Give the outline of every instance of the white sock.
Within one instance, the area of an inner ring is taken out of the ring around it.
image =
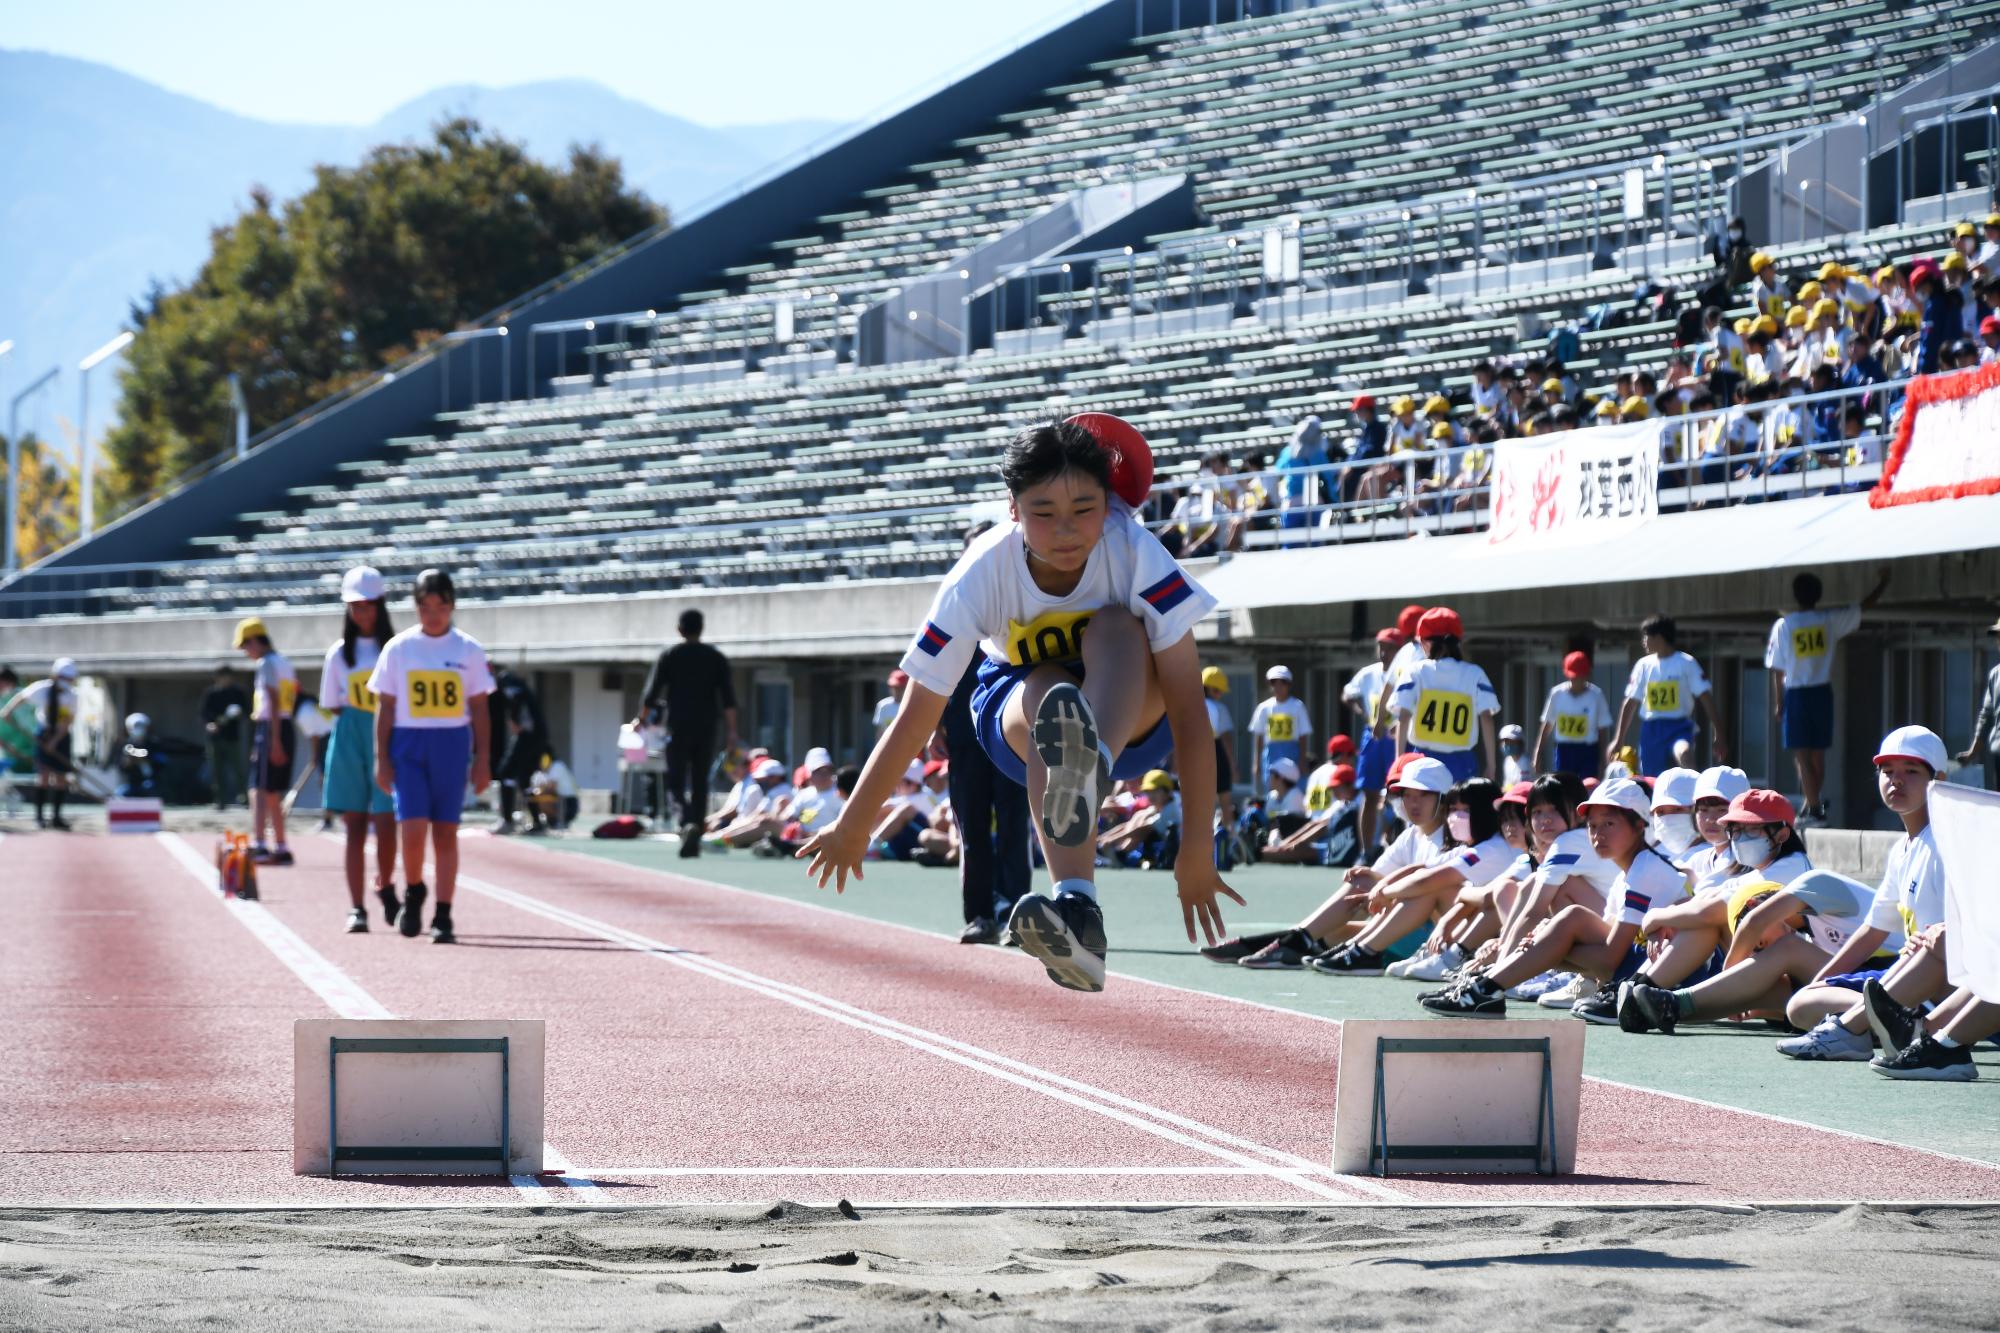
[[[1946,1049],[1957,1049],[1960,1043],[1941,1033],[1933,1037],[1934,1043]]]
[[[1055,896],[1059,897],[1065,893],[1075,893],[1096,902],[1097,898],[1097,889],[1093,880],[1080,878],[1057,880],[1054,886]]]

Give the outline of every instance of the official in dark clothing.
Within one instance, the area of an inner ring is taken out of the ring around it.
[[[542,756],[551,751],[546,725],[533,688],[522,678],[504,667],[494,668],[495,687],[488,697],[490,734],[502,755],[492,775],[499,788],[500,813],[493,832],[506,835],[514,831],[514,813],[533,776],[540,770]],[[538,805],[527,802],[531,833],[543,832],[543,820]]]
[[[1028,807],[1026,788],[999,773],[978,739],[970,702],[982,658],[977,654],[947,703],[942,724],[949,752],[947,779],[951,808],[961,833],[960,875],[965,926],[960,942],[986,945],[999,940],[999,922],[1006,920],[1015,901],[1030,890]]]
[[[661,653],[648,677],[640,703],[639,725],[664,719],[669,735],[666,753],[668,787],[681,806],[680,857],[698,857],[702,827],[708,809],[710,765],[716,748],[718,719],[722,722],[722,742],[727,748],[737,742],[737,703],[726,656],[700,641],[705,619],[699,610],[683,611],[677,624],[683,642]]]
[[[204,694],[199,705],[199,716],[204,725],[208,768],[216,809],[242,801],[245,793],[246,767],[243,720],[250,710],[250,700],[227,665],[217,668],[214,682]]]

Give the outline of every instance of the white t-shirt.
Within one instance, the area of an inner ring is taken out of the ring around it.
[[[1573,877],[1581,877],[1591,884],[1608,902],[1620,872],[1615,863],[1599,855],[1591,844],[1587,830],[1580,827],[1567,830],[1556,837],[1537,870],[1538,880],[1537,888],[1546,884],[1560,885]]]
[[[495,684],[482,646],[455,627],[438,636],[426,635],[419,625],[398,632],[383,648],[367,685],[378,695],[391,695],[396,699],[394,726],[421,729],[446,729],[470,725],[470,710],[475,701],[492,692]]]
[[[1861,611],[1857,605],[1825,610],[1793,611],[1779,617],[1772,625],[1765,655],[1765,667],[1784,672],[1786,688],[1803,688],[1827,684],[1830,680],[1834,648],[1838,640],[1854,632],[1860,625]]]
[[[1541,723],[1551,727],[1553,740],[1560,744],[1597,744],[1603,732],[1610,730],[1614,720],[1605,693],[1595,683],[1587,682],[1582,692],[1575,691],[1566,683],[1551,690],[1541,714]]]
[[[1678,650],[1664,657],[1656,654],[1645,654],[1634,664],[1624,698],[1637,701],[1641,719],[1683,719],[1692,717],[1696,698],[1709,692],[1710,686],[1700,665],[1686,653]]]
[[[1805,855],[1795,852],[1780,857],[1764,868],[1737,872],[1722,879],[1720,886],[1733,895],[1744,884],[1767,881],[1785,887],[1813,868]]]
[[[296,708],[298,688],[296,673],[289,660],[275,650],[270,650],[257,660],[253,673],[253,721],[264,721],[270,717],[270,700],[275,698],[280,718],[290,718]]]
[[[1364,724],[1372,729],[1378,709],[1378,702],[1384,687],[1388,672],[1382,663],[1376,662],[1369,664],[1354,674],[1342,689],[1342,701],[1350,704],[1359,703],[1363,708]]]
[[[1441,853],[1444,831],[1442,823],[1431,833],[1425,834],[1415,824],[1408,824],[1372,864],[1372,869],[1384,876],[1411,865],[1424,866],[1431,864]]]
[[[1892,849],[1886,862],[1884,874],[1867,915],[1867,925],[1896,934],[1910,937],[1944,920],[1944,872],[1930,825],[1914,837],[1905,837]]]
[[[1142,621],[1155,653],[1178,643],[1216,605],[1214,597],[1194,581],[1120,500],[1112,499],[1100,542],[1091,552],[1076,588],[1064,597],[1043,592],[1032,580],[1024,540],[1018,524],[1001,525],[974,541],[943,581],[924,624],[899,665],[913,680],[936,693],[950,696],[979,648],[994,662],[1025,666],[1077,660],[1090,616],[1108,605],[1128,609]]]
[[[1295,695],[1282,702],[1269,697],[1260,702],[1254,711],[1248,725],[1249,734],[1263,739],[1268,743],[1301,743],[1312,735],[1312,726],[1305,705]]]
[[[753,779],[747,776],[739,780],[733,787],[725,809],[732,809],[740,816],[756,813],[762,802],[762,787]]]
[[[1233,717],[1227,705],[1216,699],[1206,699],[1205,703],[1212,733],[1218,739],[1233,732],[1235,728]]]
[[[1694,878],[1694,888],[1697,893],[1719,887],[1733,876],[1734,862],[1728,843],[1717,848],[1703,841],[1700,846],[1690,851],[1682,860],[1682,864]]]
[[[1155,824],[1156,828],[1162,832],[1181,827],[1183,814],[1182,798],[1178,791],[1167,793],[1164,801],[1157,795],[1148,792],[1151,808],[1159,811]]]
[[[893,694],[879,699],[873,710],[872,724],[878,732],[893,722],[899,711],[899,702]]]
[[[1294,785],[1281,794],[1274,788],[1267,794],[1266,807],[1266,817],[1273,819],[1280,816],[1290,815],[1305,816],[1307,812],[1303,789],[1299,786]]]
[[[1804,874],[1787,886],[1786,891],[1794,895],[1806,909],[1806,933],[1817,946],[1829,954],[1836,954],[1855,933],[1868,924],[1873,896],[1865,885],[1833,872],[1815,871]],[[1891,932],[1897,936],[1894,947],[1900,947],[1900,932]]]
[[[1328,816],[1340,802],[1333,792],[1332,775],[1337,765],[1331,759],[1313,770],[1305,785],[1305,804],[1307,813],[1315,819]]]
[[[1451,753],[1472,750],[1478,735],[1477,719],[1484,714],[1497,714],[1501,706],[1496,691],[1482,668],[1459,658],[1420,661],[1395,688],[1391,704],[1394,714],[1411,718],[1410,739],[1413,746],[1432,752]]]
[[[74,721],[77,702],[75,689],[46,678],[34,682],[22,689],[16,697],[23,701],[22,706],[32,709],[39,730],[47,731],[57,723],[68,724]]]
[[[810,830],[826,827],[836,818],[844,807],[844,800],[837,788],[830,786],[824,791],[808,786],[796,791],[785,809],[785,817],[796,821],[804,828]]]
[[[1497,834],[1475,845],[1456,847],[1445,853],[1441,863],[1459,871],[1471,887],[1482,887],[1497,880],[1513,866],[1518,854]]]
[[[323,713],[352,707],[358,712],[373,714],[377,711],[377,699],[369,684],[373,670],[379,659],[381,647],[373,638],[357,637],[354,645],[355,661],[353,668],[347,667],[342,642],[337,641],[330,647],[323,662],[318,705]]]
[[[1647,911],[1674,905],[1690,896],[1686,873],[1653,849],[1644,847],[1636,856],[1630,868],[1620,874],[1606,897],[1605,917],[1609,921],[1621,924],[1641,925]]]

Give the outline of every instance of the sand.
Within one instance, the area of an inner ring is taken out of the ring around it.
[[[107,1212],[20,1209],[0,1213],[0,1327],[12,1329],[267,1328],[348,1330],[425,1328],[624,1329],[1158,1328],[1257,1329],[1337,1324],[1366,1328],[1642,1328],[1652,1333],[1695,1327],[1992,1328],[1992,1262],[2000,1252],[2000,1207],[1833,1206],[1815,1210],[1712,1207],[1629,1210],[1564,1208],[1083,1209],[841,1212],[781,1204],[738,1209]]]

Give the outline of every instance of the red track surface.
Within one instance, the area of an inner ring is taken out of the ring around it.
[[[1323,1172],[1333,1120],[1334,1024],[1118,977],[1095,998],[1053,988],[1029,960],[736,890],[485,838],[467,838],[457,949],[374,931],[347,937],[337,844],[306,836],[295,868],[264,874],[265,909],[394,1015],[432,1017],[539,1017],[548,1021],[547,1139],[585,1184],[304,1179],[290,1174],[291,1020],[330,1015],[324,1001],[154,838],[15,837],[0,844],[16,910],[0,971],[0,1013],[14,1057],[0,1067],[0,1204],[670,1203],[769,1200],[943,1202],[1715,1201],[1801,1199],[2000,1199],[2000,1170],[1641,1091],[1586,1082],[1577,1177],[1364,1181]]]

